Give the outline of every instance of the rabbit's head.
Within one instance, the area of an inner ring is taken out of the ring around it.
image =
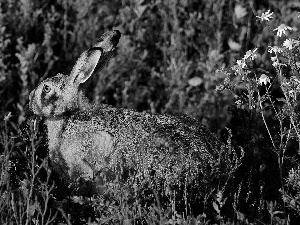
[[[115,30],[104,33],[98,40],[95,45],[81,54],[71,72],[70,75],[59,74],[51,78],[49,78],[41,82],[36,89],[31,92],[29,98],[29,111],[35,115],[47,117],[54,117],[63,115],[65,113],[78,110],[85,100],[81,86],[81,84],[85,83],[92,74],[97,65],[97,63],[101,70],[109,60],[113,53],[121,35],[119,31]]]

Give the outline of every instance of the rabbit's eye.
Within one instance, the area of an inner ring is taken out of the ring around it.
[[[44,85],[43,90],[45,93],[49,93],[51,91],[51,87],[48,85]]]

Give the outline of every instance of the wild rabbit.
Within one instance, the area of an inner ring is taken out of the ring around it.
[[[152,179],[165,180],[169,183],[176,183],[181,176],[187,177],[191,181],[199,178],[209,168],[213,168],[218,161],[220,144],[216,137],[212,134],[202,125],[194,119],[185,115],[153,115],[143,112],[138,112],[128,109],[116,108],[103,104],[99,105],[91,104],[84,95],[85,89],[85,83],[91,76],[98,63],[101,68],[107,63],[116,47],[121,34],[118,30],[107,32],[89,49],[81,54],[74,67],[69,75],[59,74],[42,82],[30,94],[29,108],[34,115],[44,117],[48,132],[48,141],[50,157],[56,170],[66,177],[74,179],[81,177],[88,179],[94,179],[98,172],[105,169],[113,170],[128,169],[136,171],[136,176]]]

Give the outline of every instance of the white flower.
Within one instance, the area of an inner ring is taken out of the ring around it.
[[[245,55],[244,56],[244,60],[248,59],[249,57],[252,61],[253,60],[258,56],[254,53],[258,50],[257,49],[256,47],[255,49],[251,51],[252,50],[247,51]]]
[[[237,65],[241,67],[241,68],[245,68],[246,66],[245,60],[237,60]]]
[[[292,31],[293,29],[293,28],[288,26],[284,24],[281,24],[280,26],[274,29],[274,31],[277,31],[277,34],[276,35],[280,37],[284,34],[285,34],[287,30],[288,30]]]
[[[239,106],[243,105],[242,104],[242,101],[241,100],[237,100],[235,103]]]
[[[261,16],[255,16],[258,18],[262,21],[266,20],[267,21],[268,21],[273,18],[273,12],[271,13],[269,9],[268,11],[264,13],[263,12]]]
[[[294,43],[292,39],[287,39],[283,42],[283,46],[290,50],[292,50],[293,46],[293,42]]]
[[[265,84],[266,86],[269,82],[270,84],[270,79],[269,78],[266,74],[262,74],[259,79],[259,83],[260,85]]]
[[[234,65],[230,68],[233,70],[237,73],[240,73],[242,69],[241,67],[237,65]]]
[[[271,57],[272,62],[277,62],[278,61],[277,56],[273,56],[275,57]]]
[[[274,66],[272,67],[278,67],[280,64],[278,60],[274,61],[273,61],[272,65]]]
[[[268,52],[271,53],[272,53],[272,52],[276,54],[276,53],[280,53],[283,52],[281,48],[277,46],[272,46],[274,47],[271,46],[267,46],[269,47]]]
[[[283,46],[289,49],[290,50],[292,50],[292,48],[300,44],[300,41],[292,39],[288,39],[284,41]]]

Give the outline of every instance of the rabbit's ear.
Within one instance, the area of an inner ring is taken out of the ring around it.
[[[115,31],[110,31],[103,34],[97,41],[93,46],[93,47],[81,54],[75,65],[72,70],[70,75],[72,83],[78,85],[85,82],[91,76],[97,65],[99,60],[99,66],[101,70],[109,60],[113,53],[117,44],[118,44],[121,33],[117,30],[113,30]]]
[[[82,53],[78,60],[77,60],[75,65],[72,70],[70,75],[72,80],[72,83],[76,83],[78,85],[85,82],[92,74],[97,65],[98,62],[101,56],[103,51],[101,47],[95,49],[94,47]]]

